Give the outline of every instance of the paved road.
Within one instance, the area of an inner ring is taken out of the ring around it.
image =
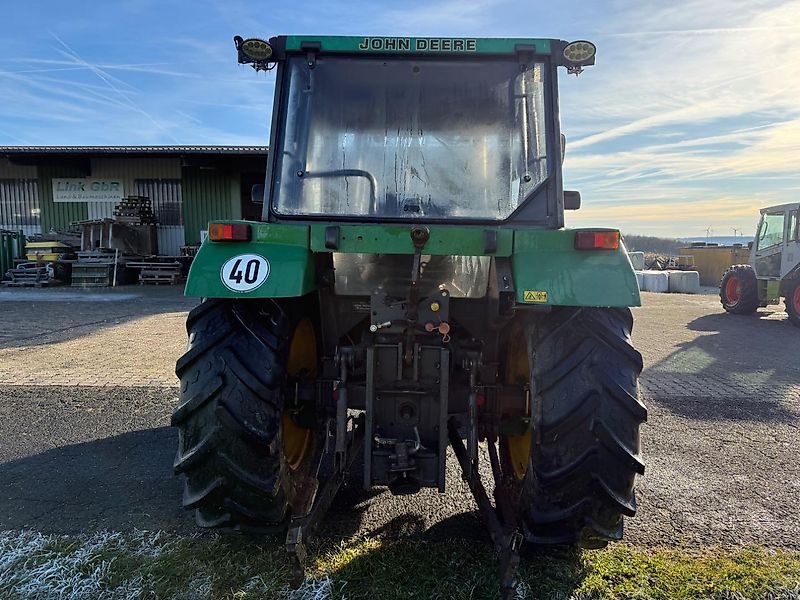
[[[178,508],[182,485],[170,473],[177,440],[167,423],[178,393],[172,367],[185,346],[183,320],[193,301],[181,298],[173,288],[130,288],[102,295],[98,303],[52,290],[31,291],[26,302],[9,301],[9,295],[0,298],[0,529],[34,528],[41,531],[72,533],[102,528],[123,530],[134,528],[194,532],[191,517]],[[797,461],[800,417],[800,332],[787,323],[779,307],[762,311],[757,318],[722,315],[715,297],[644,294],[644,307],[635,310],[634,340],[646,360],[641,386],[651,414],[642,435],[648,470],[638,483],[639,515],[627,522],[626,540],[645,545],[761,544],[800,548],[800,466]],[[483,536],[471,499],[458,477],[452,460],[448,493],[442,497],[432,491],[397,499],[385,492],[368,494],[354,489],[345,491],[335,502],[325,532],[334,536],[368,535],[386,531],[438,535]]]

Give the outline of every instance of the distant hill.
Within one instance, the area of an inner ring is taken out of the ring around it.
[[[623,234],[624,241],[627,249],[630,251],[636,251],[648,253],[653,253],[661,255],[677,255],[679,248],[687,244],[684,241],[673,238],[664,238],[639,235]]]
[[[729,246],[735,244],[741,244],[745,246],[754,239],[748,236],[728,236],[680,238],[665,238],[649,236],[624,234],[624,239],[626,246],[629,251],[639,251],[647,253],[652,253],[660,255],[675,255],[679,254],[679,249],[694,242],[707,242],[723,246]]]
[[[755,239],[751,236],[713,236],[709,238],[703,237],[684,238],[680,241],[685,241],[686,243],[697,242],[706,242],[715,243],[719,245],[727,245],[742,244],[744,247]]]

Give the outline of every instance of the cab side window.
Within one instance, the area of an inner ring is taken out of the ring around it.
[[[772,247],[781,244],[784,238],[785,213],[778,213],[774,214],[765,214],[759,232],[757,243],[757,249],[760,250]]]
[[[798,228],[798,211],[794,210],[789,213],[789,222],[787,230],[787,241],[800,241],[800,228]]]

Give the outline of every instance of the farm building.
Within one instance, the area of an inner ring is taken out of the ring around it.
[[[266,168],[267,148],[263,146],[206,146],[48,147],[0,146],[0,229],[24,232],[26,236],[72,229],[81,221],[113,218],[115,208],[124,197],[144,196],[150,199],[156,224],[158,255],[179,256],[182,246],[198,244],[209,220],[258,218],[262,205],[252,202],[250,193],[252,185],[263,182]]]

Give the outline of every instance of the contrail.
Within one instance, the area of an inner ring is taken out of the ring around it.
[[[665,35],[701,35],[721,33],[765,32],[784,31],[800,31],[800,25],[777,25],[775,26],[733,27],[685,29],[656,30],[646,31],[624,32],[598,32],[593,35],[596,37],[635,37]]]
[[[54,33],[49,32],[68,52],[67,56],[72,56],[76,62],[83,65],[91,71],[119,96],[125,101],[128,106],[138,112],[146,118],[157,128],[175,143],[179,143],[179,141],[146,111],[138,105],[126,94],[115,85],[114,85],[110,79],[115,79],[85,60],[74,50],[69,46]]]
[[[17,142],[21,144],[22,145],[30,145],[29,142],[23,139],[18,137],[11,133],[7,131],[0,129],[0,134],[7,136],[8,138]]]

